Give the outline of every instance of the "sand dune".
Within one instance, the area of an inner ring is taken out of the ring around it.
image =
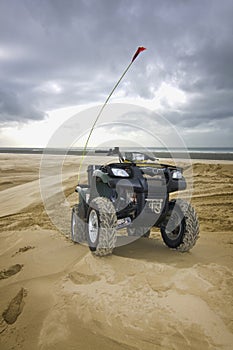
[[[40,161],[38,156],[0,155],[1,176],[1,203],[0,208],[1,222],[0,247],[0,350],[17,349],[61,350],[66,349],[143,349],[232,349],[233,339],[233,275],[232,196],[233,190],[232,173],[233,167],[232,163],[214,163],[194,162],[194,190],[192,201],[199,215],[201,226],[200,238],[191,252],[182,254],[168,249],[162,242],[158,231],[153,231],[150,239],[142,238],[133,243],[116,248],[113,255],[104,259],[93,257],[87,247],[72,243],[65,234],[69,232],[70,218],[70,207],[76,200],[76,196],[73,192],[77,180],[75,174],[77,167],[76,157],[68,157],[64,166],[63,187],[66,204],[56,202],[56,179],[51,179],[55,190],[52,197],[53,213],[60,217],[59,225],[65,229],[60,233],[47,216],[41,201],[38,183],[38,172]]]

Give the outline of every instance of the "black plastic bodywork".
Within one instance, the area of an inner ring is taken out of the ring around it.
[[[168,211],[169,193],[180,190],[186,189],[186,182],[184,178],[178,179],[173,179],[172,176],[173,171],[180,171],[182,174],[182,169],[168,165],[160,165],[156,167],[146,163],[141,166],[130,162],[128,163],[112,163],[104,166],[98,165],[88,165],[88,185],[85,190],[89,195],[88,203],[86,199],[85,207],[87,212],[88,204],[93,198],[100,196],[110,198],[115,207],[118,220],[127,217],[140,226],[159,226],[166,216]],[[112,170],[114,168],[122,169],[127,172],[127,176],[115,176]]]

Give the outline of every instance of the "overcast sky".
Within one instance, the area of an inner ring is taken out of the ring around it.
[[[103,102],[129,62],[138,46],[144,46],[148,49],[140,54],[111,101],[116,102],[119,97],[126,102],[131,99],[147,102],[150,107],[157,109],[181,132],[188,146],[232,146],[233,110],[233,0],[217,1],[205,0],[116,0],[0,0],[0,146],[11,146],[10,140],[6,136],[5,132],[15,128],[19,130],[40,120],[48,121],[50,112],[57,109],[77,105]]]

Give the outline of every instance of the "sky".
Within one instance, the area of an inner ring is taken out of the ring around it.
[[[0,0],[0,147],[7,147],[44,147],[59,127],[77,112],[77,120],[82,117],[78,112],[103,103],[131,59],[138,46],[143,46],[148,49],[140,54],[112,97],[111,103],[129,103],[144,107],[162,115],[179,133],[188,147],[232,147],[233,113],[233,2],[229,0],[121,0],[115,1],[97,0]],[[133,121],[140,124],[143,116]]]

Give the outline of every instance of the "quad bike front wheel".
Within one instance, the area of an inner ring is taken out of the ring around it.
[[[84,207],[83,209],[83,205],[82,201],[81,203],[74,205],[73,210],[72,208],[71,223],[71,240],[77,243],[83,243],[86,241],[85,224],[84,220],[83,219],[83,215]]]
[[[181,199],[169,201],[169,209],[168,214],[166,220],[162,224],[160,228],[162,237],[164,242],[168,247],[173,248],[179,251],[184,252],[188,251],[193,248],[199,236],[199,224],[198,220],[197,215],[193,207],[187,202]]]
[[[111,254],[115,246],[116,242],[116,236],[117,218],[114,206],[109,199],[102,197],[97,197],[91,201],[87,216],[87,239],[90,250],[97,256],[103,256]]]

